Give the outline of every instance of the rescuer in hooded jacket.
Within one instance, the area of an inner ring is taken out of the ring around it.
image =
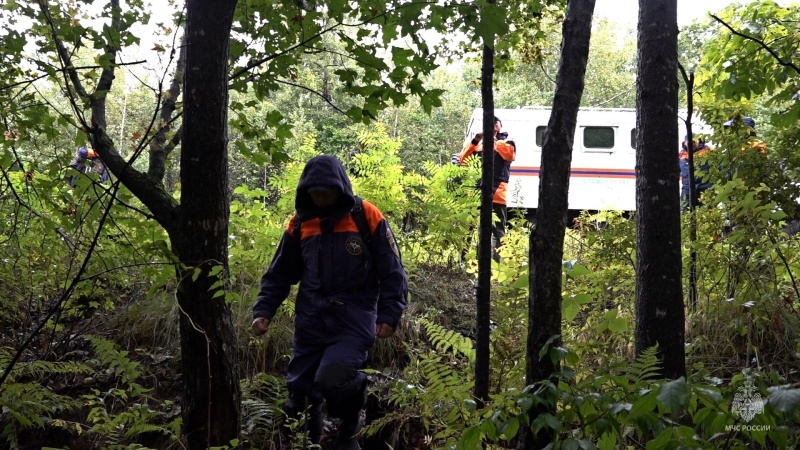
[[[292,358],[289,364],[287,377],[290,399],[284,407],[289,412],[303,411],[307,401],[311,408],[311,441],[318,444],[322,430],[321,403],[326,400],[328,414],[342,420],[335,449],[359,449],[356,436],[360,428],[359,415],[365,403],[367,378],[359,370],[366,360],[368,351],[379,337],[391,337],[398,325],[407,301],[407,277],[402,265],[396,241],[387,221],[374,205],[362,199],[363,216],[370,232],[366,239],[359,230],[353,209],[357,202],[344,166],[334,157],[322,155],[308,160],[297,187],[295,204],[296,212],[286,228],[270,266],[262,278],[261,289],[254,306],[253,332],[257,335],[265,333],[278,308],[288,295],[293,284],[300,283],[295,306],[295,326]]]

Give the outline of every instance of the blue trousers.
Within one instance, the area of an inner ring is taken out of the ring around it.
[[[298,405],[305,404],[305,398],[311,404],[321,404],[324,398],[327,402],[329,415],[341,418],[358,412],[364,405],[356,401],[364,389],[367,377],[359,371],[365,362],[372,343],[352,338],[339,340],[325,344],[314,344],[295,341],[292,358],[289,363],[287,381],[291,402]]]

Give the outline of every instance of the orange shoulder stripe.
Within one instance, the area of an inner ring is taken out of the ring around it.
[[[350,213],[346,218],[335,223],[334,229],[334,233],[350,232],[359,233],[358,226]]]
[[[320,218],[313,218],[302,222],[300,232],[300,240],[307,238],[314,235],[321,234],[320,222]],[[293,231],[297,217],[295,214],[289,222],[285,230],[288,233],[294,238],[294,234]]]
[[[363,209],[371,232],[375,233],[374,232],[380,222],[384,220],[384,216],[376,206],[366,200],[362,199]]]
[[[293,215],[284,231],[288,232],[287,233],[291,234],[296,220],[297,220],[297,216],[295,215]]]
[[[321,220],[318,218],[313,218],[302,222],[300,232],[300,240],[321,234]],[[358,226],[350,213],[347,217],[342,220],[337,221],[334,226],[334,233],[349,232],[359,233]],[[368,224],[373,232],[379,223],[383,218],[382,214],[371,204],[369,210],[366,206],[366,202],[364,202],[365,206],[364,209]],[[296,216],[293,216],[285,230],[288,234],[293,235],[293,230],[296,219]]]

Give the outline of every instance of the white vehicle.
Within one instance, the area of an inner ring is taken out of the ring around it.
[[[568,200],[568,209],[572,211],[589,211],[612,210],[635,211],[635,164],[636,114],[634,109],[604,108],[581,108],[578,113],[573,148]],[[551,107],[527,107],[516,109],[495,109],[495,116],[502,121],[502,131],[507,133],[516,143],[516,159],[511,166],[511,174],[508,189],[508,206],[514,208],[537,208],[541,157],[543,138],[551,113]],[[473,113],[468,126],[465,144],[477,132],[482,132],[482,109],[476,109]],[[676,118],[680,139],[675,145],[676,157],[686,132],[684,122]],[[711,131],[697,120],[693,125],[693,133],[706,134]]]

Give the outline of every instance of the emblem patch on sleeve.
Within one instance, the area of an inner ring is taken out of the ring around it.
[[[387,229],[386,234],[387,240],[389,243],[391,249],[395,255],[396,255],[399,259],[400,255],[396,240],[393,235],[392,231],[389,229]]]
[[[352,255],[357,256],[362,254],[364,250],[363,242],[360,237],[356,236],[351,236],[353,237],[348,238],[346,242],[345,247],[347,252]]]

